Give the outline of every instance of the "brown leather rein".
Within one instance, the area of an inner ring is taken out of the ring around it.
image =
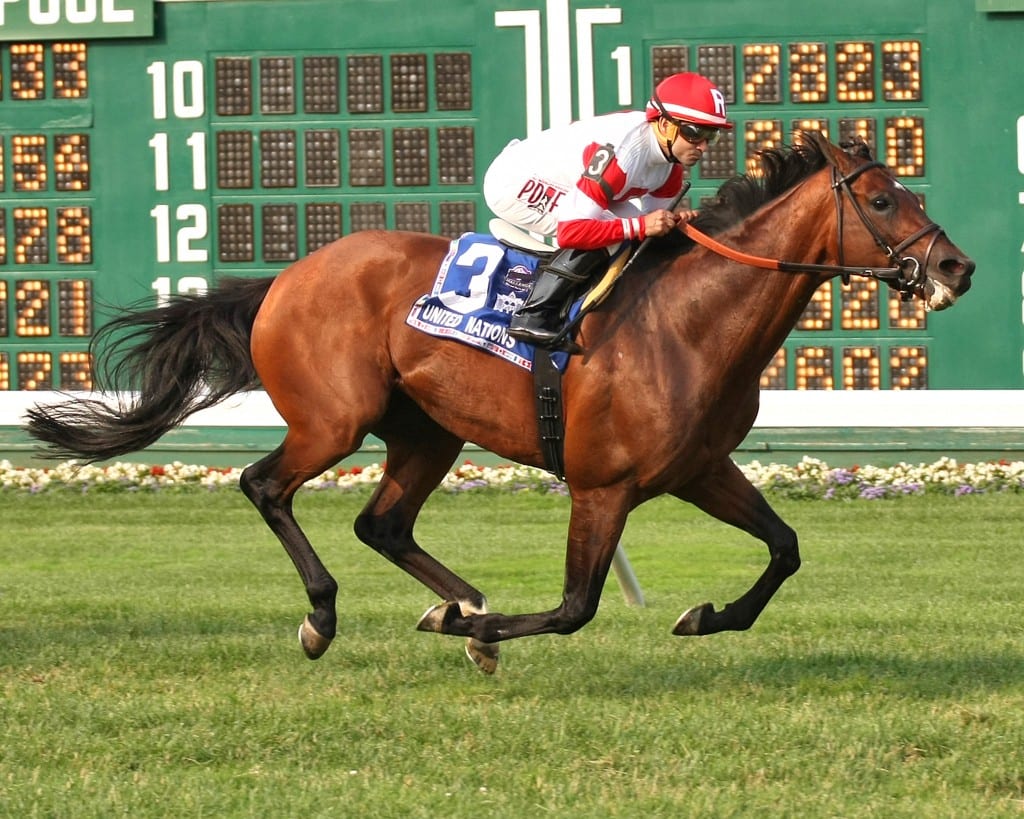
[[[924,282],[929,259],[936,242],[945,233],[938,224],[930,222],[896,245],[891,247],[857,201],[850,186],[853,181],[867,170],[886,167],[882,162],[872,161],[861,165],[845,176],[841,176],[835,165],[831,167],[832,185],[837,213],[839,264],[834,265],[793,262],[762,257],[738,251],[723,244],[688,224],[682,227],[683,232],[695,242],[728,259],[757,268],[797,273],[801,272],[818,273],[842,276],[844,282],[848,282],[851,275],[873,278],[885,282],[898,291],[905,300],[912,298]],[[860,266],[849,266],[843,263],[844,192],[859,218],[893,266],[880,268]],[[928,244],[923,262],[913,255],[900,255],[908,248],[929,234],[934,234]]]

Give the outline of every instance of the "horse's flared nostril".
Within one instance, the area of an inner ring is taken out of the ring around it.
[[[976,265],[972,259],[965,257],[949,257],[940,261],[939,268],[945,273],[951,276],[962,277],[968,280],[973,275]]]

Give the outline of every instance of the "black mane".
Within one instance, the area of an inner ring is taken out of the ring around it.
[[[766,203],[775,199],[825,166],[827,162],[825,154],[816,139],[804,139],[791,146],[767,149],[759,153],[758,158],[760,165],[759,171],[734,177],[724,182],[713,199],[701,205],[699,217],[694,221],[694,226],[706,233],[717,233],[741,221]]]
[[[716,196],[700,205],[700,213],[693,223],[696,228],[707,234],[716,234],[740,222],[763,205],[775,199],[827,165],[828,161],[822,144],[816,134],[803,136],[793,145],[763,150],[758,155],[760,170],[736,176],[723,183]],[[693,242],[680,231],[674,231],[667,236],[657,240],[657,246],[671,253],[677,254],[693,246]],[[858,142],[844,147],[849,152],[858,156],[869,156],[866,144]]]

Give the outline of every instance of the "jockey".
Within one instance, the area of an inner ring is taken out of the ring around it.
[[[512,318],[509,335],[543,347],[557,336],[572,294],[608,261],[607,247],[626,241],[664,235],[696,216],[696,211],[671,212],[666,209],[682,188],[685,168],[693,167],[724,130],[730,129],[723,94],[708,80],[697,73],[678,73],[659,82],[645,110],[608,114],[547,130],[522,140],[513,140],[490,165],[484,177],[483,191],[487,204],[496,215],[520,228],[554,238],[561,250],[539,270],[525,302]]]

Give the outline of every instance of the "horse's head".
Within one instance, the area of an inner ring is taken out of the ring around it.
[[[830,165],[837,210],[837,255],[840,266],[847,260],[859,266],[877,264],[874,260],[884,260],[880,267],[888,266],[888,271],[878,271],[877,276],[908,299],[916,296],[923,300],[928,310],[941,310],[949,307],[970,288],[975,263],[950,241],[943,230],[929,219],[916,195],[895,179],[882,163],[873,161],[867,146],[861,141],[843,149],[831,144],[818,133],[809,133],[804,136],[817,142]],[[844,219],[846,209],[852,210],[858,219]]]

